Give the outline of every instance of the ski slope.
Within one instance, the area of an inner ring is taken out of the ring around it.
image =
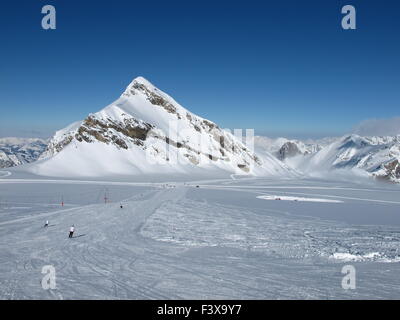
[[[400,188],[383,184],[367,186],[317,180],[272,180],[235,176],[235,179],[166,183],[89,182],[65,181],[41,182],[0,179],[0,299],[335,299],[400,299],[399,257],[400,225]],[[357,268],[357,290],[347,292],[341,288],[341,267],[350,263]],[[57,289],[44,291],[41,286],[43,265],[55,266]],[[272,195],[297,197],[332,199],[339,202],[267,201],[256,197]],[[70,224],[75,224],[76,232],[73,239],[67,239]],[[43,228],[44,221],[49,219],[50,227]],[[63,208],[60,204],[61,196],[66,201]],[[109,200],[105,204],[104,193]]]

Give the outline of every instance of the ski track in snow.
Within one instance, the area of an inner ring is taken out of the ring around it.
[[[310,203],[298,204],[305,207],[288,207],[281,203],[265,201],[256,208],[254,194],[265,194],[266,190],[255,185],[226,187],[227,180],[201,185],[199,189],[194,187],[198,182],[185,186],[181,184],[167,188],[162,184],[123,183],[119,186],[133,187],[131,195],[110,203],[79,205],[60,210],[54,209],[47,212],[36,212],[0,222],[0,299],[228,299],[273,299],[277,298],[298,299],[399,298],[400,286],[398,274],[400,270],[398,244],[400,240],[400,228],[388,226],[357,226],[305,216],[310,205],[324,211],[327,204]],[[355,265],[361,281],[358,289],[352,293],[341,289],[341,266],[349,262]],[[41,289],[41,268],[48,264],[56,266],[57,290]],[[380,208],[397,205],[397,201],[370,199]],[[83,191],[95,183],[66,181]],[[65,184],[53,180],[47,187],[44,180],[36,184],[25,182],[29,191],[29,183],[45,190],[54,183]],[[68,228],[73,222],[77,228],[73,239],[67,239]],[[30,203],[22,197],[10,200],[13,204]],[[310,189],[330,191],[328,186],[314,186]],[[43,221],[50,219],[50,227],[43,229]],[[285,186],[267,186],[271,189],[282,190]],[[8,209],[0,206],[0,215],[6,214]],[[358,197],[347,197],[347,201],[359,201]],[[306,209],[302,216],[297,216],[296,211]],[[4,188],[15,183],[9,180],[9,185],[0,184]],[[237,200],[239,193],[246,201]],[[97,184],[114,185],[106,181]],[[250,184],[259,180],[245,180]],[[352,188],[338,188],[347,192]],[[338,195],[324,195],[338,198]],[[361,188],[355,190],[369,192]],[[312,192],[307,196],[317,196]],[[123,210],[118,206],[123,202]],[[240,201],[239,207],[234,201]],[[338,205],[347,206],[347,202]]]

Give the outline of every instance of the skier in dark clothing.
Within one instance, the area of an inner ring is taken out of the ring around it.
[[[75,228],[73,224],[70,228],[69,237],[70,238],[74,237],[73,236],[73,235]]]
[[[44,227],[48,227],[49,225],[49,221],[47,219],[44,226]]]

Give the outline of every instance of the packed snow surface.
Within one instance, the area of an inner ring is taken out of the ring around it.
[[[398,186],[381,184],[335,182],[312,179],[258,179],[235,175],[230,179],[217,179],[174,182],[172,175],[170,182],[87,181],[34,178],[25,179],[13,173],[0,179],[0,299],[354,299],[400,299],[400,190]],[[345,290],[340,286],[344,275],[340,272],[345,264],[352,264],[357,270],[357,290]],[[56,290],[44,290],[41,285],[42,267],[51,264],[56,270]],[[256,197],[276,194],[282,197],[330,199],[342,202],[268,201]],[[68,230],[73,223],[76,231],[73,238],[68,240]],[[43,228],[46,220],[50,223],[49,227]]]

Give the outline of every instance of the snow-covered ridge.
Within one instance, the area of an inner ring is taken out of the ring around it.
[[[261,137],[256,139],[256,143],[259,148],[265,148],[269,146],[274,154],[289,166],[306,174],[324,176],[324,173],[332,172],[340,169],[342,173],[364,175],[391,182],[400,182],[400,135],[396,136],[378,136],[364,137],[353,134],[343,137],[328,139],[312,142],[305,143],[297,140],[289,140],[281,138],[275,140]],[[328,142],[325,144],[320,142],[323,141]],[[270,145],[267,141],[271,141]]]
[[[98,112],[89,115],[86,119],[74,123],[64,129],[57,132],[50,142],[39,163],[32,166],[31,171],[45,175],[85,175],[94,176],[108,174],[127,174],[131,175],[161,172],[182,172],[189,173],[200,168],[240,174],[290,174],[291,170],[284,164],[267,153],[262,159],[229,132],[221,129],[217,124],[194,114],[183,107],[167,94],[163,92],[141,76],[131,82],[118,100]]]
[[[386,137],[363,137],[353,134],[339,139],[311,157],[308,162],[308,170],[329,169],[348,169],[362,171],[371,176],[379,179],[394,182],[400,182],[400,168],[399,164],[400,156],[400,136]]]

